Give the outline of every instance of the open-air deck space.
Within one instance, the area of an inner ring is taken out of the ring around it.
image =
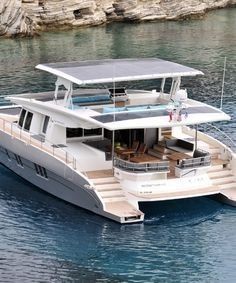
[[[47,151],[67,162],[77,162],[74,160],[79,160],[78,164],[84,163],[87,160],[93,161],[93,151],[90,149],[93,148],[105,155],[105,160],[111,160],[114,156],[114,165],[122,170],[124,170],[138,173],[145,172],[166,172],[168,178],[176,178],[176,169],[177,167],[180,171],[187,168],[197,168],[210,166],[210,164],[222,164],[227,162],[214,157],[208,152],[212,146],[204,141],[197,139],[198,150],[194,150],[194,137],[187,134],[181,133],[181,139],[173,136],[171,133],[167,134],[163,132],[162,140],[155,142],[152,146],[138,140],[134,140],[130,147],[124,142],[114,143],[114,150],[112,150],[112,140],[108,138],[104,138],[100,137],[99,139],[94,138],[75,141],[69,141],[69,139],[65,145],[51,145],[42,139],[40,142],[38,136],[27,132],[23,133],[13,122],[17,120],[16,116],[6,116],[4,112],[3,119],[7,119],[7,122],[4,124],[2,119],[2,127],[15,137],[18,137],[25,140],[33,145],[46,150]]]

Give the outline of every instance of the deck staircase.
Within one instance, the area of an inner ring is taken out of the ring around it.
[[[168,156],[172,153],[172,151],[166,148],[164,144],[158,143],[160,144],[154,144],[153,147],[148,149],[148,154],[149,154],[158,158],[162,160],[168,160]]]
[[[218,158],[220,154],[220,150],[219,147],[210,147],[206,149],[203,148],[203,150],[205,150],[209,152],[211,156],[212,159],[217,159]]]
[[[236,176],[232,174],[232,170],[228,166],[227,164],[219,164],[217,165],[213,165],[208,172],[208,175],[212,181],[213,186],[217,186],[219,188],[220,194],[221,199],[224,199],[226,203],[230,204],[235,206],[236,202]]]
[[[93,183],[96,191],[105,204],[104,210],[109,216],[110,214],[112,219],[124,223],[139,222],[143,220],[144,214],[129,203],[125,194],[120,184],[114,176],[112,177],[107,177],[90,179]]]
[[[122,201],[126,201],[126,197],[121,187],[119,182],[117,181],[115,177],[108,177],[104,178],[100,178],[92,179],[91,181],[94,183],[96,191],[97,191],[105,203],[112,202]]]
[[[162,128],[161,132],[163,137],[166,139],[170,139],[172,135],[172,128],[170,127],[166,127],[168,128]]]

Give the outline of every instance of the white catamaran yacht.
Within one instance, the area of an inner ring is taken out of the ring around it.
[[[217,139],[208,134],[213,131],[199,131],[203,124],[209,127],[211,122],[229,120],[229,116],[219,109],[198,101],[188,98],[187,91],[180,88],[181,77],[202,75],[201,71],[175,63],[154,58],[148,59],[123,59],[45,64],[39,64],[36,68],[50,73],[56,76],[55,91],[49,92],[20,94],[6,97],[12,104],[0,107],[0,162],[17,174],[41,189],[68,202],[121,223],[143,222],[145,211],[140,211],[140,204],[144,202],[147,206],[153,202],[158,206],[158,201],[197,197],[217,194],[219,200],[235,206],[236,202],[236,155],[230,146],[226,144],[227,136]],[[150,91],[127,89],[124,84],[139,80],[156,80],[157,89]],[[97,85],[92,89],[85,87],[87,85]],[[218,130],[215,126],[213,134]]]

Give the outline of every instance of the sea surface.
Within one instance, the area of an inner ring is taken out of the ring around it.
[[[147,214],[144,223],[123,226],[49,196],[27,182],[18,177],[3,166],[0,166],[0,282],[169,282],[236,282],[236,209],[217,202],[209,198],[199,198],[178,201],[160,202]],[[188,91],[189,96],[219,107],[222,85],[224,58],[227,58],[224,89],[223,109],[232,117],[232,121],[214,124],[236,141],[236,8],[213,11],[200,20],[152,23],[117,23],[104,26],[66,31],[42,33],[40,37],[29,39],[0,39],[0,95],[4,96],[19,93],[52,90],[56,78],[33,68],[39,63],[92,59],[138,57],[157,57],[170,60],[200,69],[205,73],[204,77],[183,79],[183,85]],[[132,82],[129,87],[146,87],[150,89],[155,88],[155,81],[151,82]]]

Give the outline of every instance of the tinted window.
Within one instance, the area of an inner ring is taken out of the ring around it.
[[[98,129],[84,129],[84,136],[91,136],[102,135],[102,129],[100,128],[96,128]]]
[[[21,127],[23,126],[24,118],[25,118],[26,110],[24,109],[22,109],[20,116],[18,125]]]
[[[42,132],[45,134],[46,133],[49,121],[49,116],[45,116],[43,126]]]
[[[29,130],[30,128],[31,123],[33,115],[33,113],[29,112],[28,112],[25,120],[24,127],[25,130]]]
[[[172,84],[172,78],[167,78],[165,82],[164,93],[170,93],[171,88]]]
[[[66,131],[66,137],[68,138],[77,137],[81,137],[83,136],[83,132],[82,128],[67,128]]]

